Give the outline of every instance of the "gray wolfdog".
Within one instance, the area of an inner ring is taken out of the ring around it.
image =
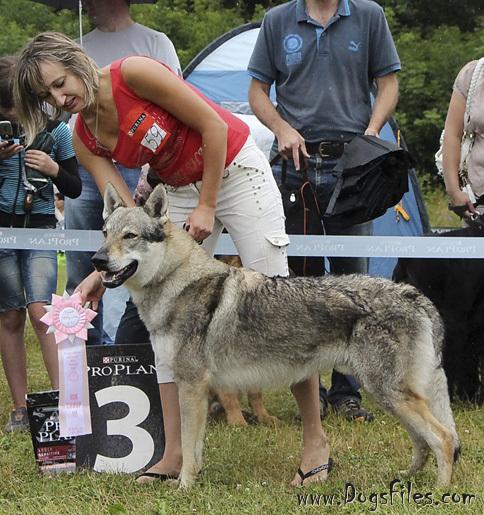
[[[270,278],[246,269],[231,267],[208,256],[187,233],[171,223],[167,216],[167,194],[161,185],[154,190],[144,207],[127,208],[113,186],[108,183],[105,195],[105,241],[93,258],[94,266],[102,272],[104,284],[109,288],[125,284],[149,332],[157,354],[172,365],[179,391],[182,426],[183,464],[179,480],[181,488],[191,486],[201,468],[209,388],[231,391],[277,387],[297,383],[321,371],[334,368],[343,373],[354,375],[380,406],[397,417],[409,433],[413,446],[413,455],[409,473],[413,474],[424,466],[430,450],[435,453],[438,467],[438,485],[447,485],[451,482],[453,464],[458,454],[459,442],[450,406],[446,378],[441,364],[442,322],[432,303],[412,286],[360,275],[307,278]]]

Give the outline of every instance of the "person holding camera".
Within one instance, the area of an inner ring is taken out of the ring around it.
[[[38,134],[30,146],[25,149],[14,105],[11,79],[17,60],[14,56],[0,57],[0,126],[2,137],[0,144],[0,227],[56,228],[54,197],[54,185],[64,194],[72,198],[79,196],[82,188],[70,132],[65,123],[49,121],[45,130]],[[7,381],[12,395],[13,410],[3,431],[10,432],[28,429],[28,421],[25,400],[27,389],[26,353],[24,339],[24,333],[27,311],[41,347],[44,361],[53,389],[58,388],[58,373],[57,350],[53,335],[46,335],[47,326],[39,320],[45,313],[43,306],[50,302],[57,285],[57,259],[56,250],[0,249],[0,282],[3,288],[0,300],[0,352]]]

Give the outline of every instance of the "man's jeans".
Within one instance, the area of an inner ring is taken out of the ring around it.
[[[307,204],[305,228],[303,215],[295,217],[287,216],[286,225],[287,234],[340,235],[371,235],[373,227],[372,222],[344,228],[327,221],[322,221],[314,202],[313,206]],[[338,159],[333,158],[322,159],[318,156],[311,156],[307,163],[307,177],[313,188],[314,194],[323,213],[327,205],[337,178],[331,173]],[[328,401],[333,405],[338,404],[344,398],[351,397],[362,400],[358,390],[359,386],[356,380],[351,376],[347,376],[333,370],[331,387],[328,393],[325,387],[320,384],[320,397]],[[330,273],[338,274],[361,273],[365,275],[368,271],[368,258],[362,257],[329,257]],[[320,276],[325,274],[324,257],[289,257],[289,267],[297,275]],[[295,170],[293,160],[288,160],[287,164],[285,182],[287,189],[292,190],[300,189],[304,181],[302,173]],[[272,167],[277,184],[281,183],[282,162],[281,160]]]
[[[104,223],[102,216],[103,208],[103,200],[92,177],[81,165],[79,171],[82,183],[82,194],[76,199],[65,198],[65,225],[67,230],[101,230]],[[94,328],[88,331],[88,344],[112,343],[121,316],[124,312],[126,302],[129,296],[125,288],[120,287],[113,290],[108,290],[99,306],[98,315],[92,322]],[[94,270],[91,262],[92,252],[66,251],[67,278],[66,291],[71,294],[80,282]],[[127,169],[117,164],[117,167],[131,191],[134,193],[140,174],[140,169]]]

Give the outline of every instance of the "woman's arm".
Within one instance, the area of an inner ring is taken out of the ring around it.
[[[70,198],[77,198],[81,193],[82,189],[82,185],[78,169],[78,163],[76,158],[73,157],[65,160],[58,161],[59,168],[57,176],[52,178],[52,180],[60,192]]]
[[[310,157],[306,149],[304,139],[301,134],[282,118],[270,100],[270,84],[266,83],[255,78],[252,78],[249,88],[249,92],[248,97],[250,106],[257,118],[275,134],[278,145],[278,151],[288,158],[292,158],[297,171],[301,169],[301,155],[306,158]]]
[[[130,57],[123,62],[122,67],[123,78],[131,89],[138,95],[160,106],[182,122],[201,134],[202,140],[203,162],[203,173],[202,184],[198,205],[188,218],[189,232],[196,240],[204,240],[213,230],[215,208],[225,165],[227,144],[227,127],[216,111],[181,80],[159,63],[151,59],[143,57]]]
[[[459,183],[459,172],[461,152],[461,142],[463,133],[465,108],[466,102],[462,94],[454,90],[450,101],[445,124],[445,128],[443,144],[443,171],[447,194],[448,194],[452,205],[461,206],[467,204],[470,212],[475,212],[475,208],[470,201],[466,193],[461,191]]]
[[[114,186],[128,207],[131,207],[135,205],[128,187],[110,159],[94,155],[87,149],[75,132],[73,138],[73,144],[79,163],[87,169],[94,179],[102,196],[109,181]],[[96,310],[100,299],[104,293],[105,289],[102,283],[101,274],[95,270],[81,282],[77,287],[75,291],[80,293],[82,298],[83,302],[92,301],[92,309]]]
[[[90,174],[93,178],[102,196],[103,196],[107,183],[111,183],[116,189],[128,207],[132,207],[135,205],[130,191],[124,180],[115,167],[110,159],[92,154],[82,142],[75,132],[73,138],[73,145],[79,162]]]

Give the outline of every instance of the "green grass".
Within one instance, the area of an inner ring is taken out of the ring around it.
[[[206,437],[204,467],[198,482],[190,492],[179,491],[166,484],[137,485],[131,476],[87,472],[53,477],[43,476],[37,471],[30,438],[27,434],[0,434],[0,514],[201,514],[253,514],[258,513],[279,514],[332,513],[372,513],[375,507],[372,494],[388,493],[390,481],[399,477],[398,471],[408,466],[412,447],[407,435],[394,419],[381,412],[365,396],[365,404],[376,412],[376,420],[369,424],[352,424],[330,414],[323,424],[330,439],[335,466],[327,483],[302,490],[289,487],[288,483],[297,468],[301,442],[301,429],[293,420],[297,408],[288,391],[267,392],[264,398],[269,411],[282,421],[276,428],[253,426],[243,429],[232,429],[220,423],[210,423]],[[447,489],[435,489],[436,469],[433,458],[422,473],[412,479],[413,492],[430,493],[438,501],[444,493],[472,494],[477,497],[469,504],[443,504],[425,509],[445,514],[463,513],[484,514],[483,490],[484,464],[484,434],[483,411],[475,406],[459,404],[453,407],[463,446],[462,456],[456,467],[452,486]],[[29,391],[39,391],[49,387],[37,343],[29,327],[26,336],[29,360]],[[417,513],[425,508],[414,503],[403,502],[398,495],[392,505],[379,505],[377,512],[395,514]],[[0,428],[6,421],[10,407],[10,398],[4,376],[0,373]],[[325,506],[323,497],[318,506],[300,505],[297,495],[303,493],[334,495],[333,506]],[[335,504],[344,500],[346,483],[352,483],[367,499],[366,503]],[[64,271],[62,266],[59,291],[63,291]]]

